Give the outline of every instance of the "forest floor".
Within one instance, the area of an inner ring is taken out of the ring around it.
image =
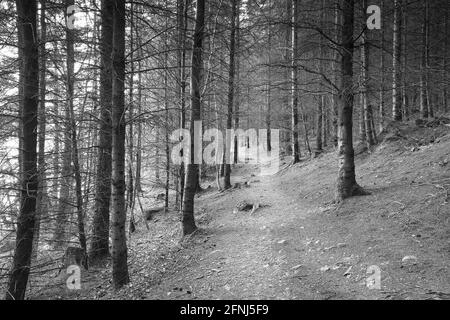
[[[242,183],[241,187],[222,192],[211,187],[196,197],[196,217],[199,230],[188,238],[180,240],[179,213],[173,212],[159,215],[150,222],[150,231],[141,226],[129,241],[129,259],[131,284],[116,293],[111,288],[110,268],[94,269],[83,273],[82,290],[72,294],[58,286],[37,292],[32,298],[39,299],[314,299],[450,299],[450,127],[442,125],[430,129],[398,124],[382,137],[383,141],[369,153],[360,154],[356,160],[357,180],[371,195],[349,199],[339,204],[333,204],[337,166],[336,152],[325,153],[318,157],[295,165],[286,165],[277,175],[260,177],[256,166],[240,166],[233,169],[233,183]],[[371,266],[381,271],[381,289],[370,289],[366,284]],[[236,210],[236,205],[242,201],[261,204],[254,212]]]

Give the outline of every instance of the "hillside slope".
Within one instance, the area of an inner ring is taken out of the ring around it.
[[[69,298],[203,299],[450,299],[450,197],[450,128],[443,126],[432,128],[419,128],[402,125],[393,128],[383,136],[384,141],[369,154],[365,153],[357,157],[357,180],[371,195],[349,199],[339,204],[333,204],[337,161],[334,151],[318,158],[287,167],[275,176],[259,177],[255,175],[256,168],[245,166],[234,169],[233,182],[248,182],[249,186],[220,192],[211,188],[197,198],[196,215],[200,229],[192,237],[179,242],[179,229],[178,214],[174,212],[156,217],[150,227],[150,232],[141,229],[130,241],[130,272],[133,283],[116,294],[110,289],[109,270],[92,270],[84,279],[83,290]],[[381,271],[381,289],[368,289],[367,284],[369,266]],[[260,205],[254,212],[236,210],[236,205],[244,201]],[[44,298],[55,295],[55,291],[39,294],[35,298]],[[67,298],[64,292],[58,292],[61,298]]]

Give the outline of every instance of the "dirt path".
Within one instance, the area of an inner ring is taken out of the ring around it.
[[[221,193],[214,191],[197,199],[197,215],[201,230],[182,251],[186,258],[181,266],[175,265],[170,277],[165,275],[147,298],[172,299],[450,299],[448,216],[449,203],[445,201],[445,193],[436,191],[434,185],[418,182],[424,179],[442,181],[449,178],[448,171],[442,171],[441,158],[446,159],[450,138],[445,143],[420,152],[406,152],[401,149],[383,149],[368,158],[358,159],[358,175],[360,183],[373,195],[353,198],[338,206],[332,205],[336,159],[332,156],[305,162],[272,177],[252,177],[252,171],[238,170],[233,182],[250,181],[250,186]],[[242,200],[266,205],[252,214],[248,212],[233,212],[235,205]],[[367,281],[375,267],[381,274],[379,289],[367,288]],[[412,265],[403,263],[404,257],[414,257]],[[383,169],[389,169],[390,175],[382,175]]]
[[[129,266],[131,283],[118,292],[111,289],[111,267],[90,270],[83,278],[83,290],[71,296],[64,292],[65,282],[47,281],[59,291],[51,290],[37,294],[35,298],[118,299],[450,299],[450,199],[447,194],[450,187],[450,168],[449,164],[450,134],[436,139],[436,132],[430,131],[433,141],[417,147],[415,141],[426,136],[423,132],[417,132],[411,148],[405,148],[403,141],[383,143],[372,154],[357,157],[357,180],[372,195],[350,198],[338,206],[330,204],[333,198],[337,159],[334,154],[327,154],[284,169],[274,176],[256,177],[257,168],[247,166],[233,169],[232,182],[249,182],[250,186],[232,189],[219,193],[213,186],[196,198],[196,219],[199,229],[194,235],[180,241],[180,215],[175,210],[160,215],[151,220],[149,231],[140,224],[140,228],[129,240]],[[236,204],[243,200],[262,205],[255,213],[234,211]],[[368,270],[380,270],[380,289],[367,288]]]
[[[250,181],[250,187],[238,189],[219,194],[215,193],[200,197],[198,204],[200,212],[211,212],[210,220],[197,237],[196,247],[190,254],[194,259],[172,277],[164,279],[150,298],[177,299],[322,299],[345,298],[323,280],[319,265],[312,253],[311,245],[320,246],[319,242],[313,243],[306,230],[311,227],[308,223],[308,217],[316,212],[306,199],[300,199],[298,186],[291,185],[279,176],[261,177],[237,176],[234,181]],[[263,206],[253,213],[233,210],[236,204],[243,200],[259,204]],[[347,294],[346,298],[354,297]]]

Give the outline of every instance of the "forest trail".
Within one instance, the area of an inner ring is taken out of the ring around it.
[[[448,190],[450,186],[449,156],[450,140],[448,129],[408,131],[409,127],[404,127],[412,148],[403,145],[392,135],[369,155],[365,154],[358,158],[358,180],[372,195],[354,198],[340,205],[332,205],[337,159],[333,153],[286,168],[274,176],[260,177],[254,175],[255,170],[247,167],[234,170],[233,182],[248,182],[250,186],[221,193],[215,191],[199,196],[197,205],[201,230],[193,237],[194,247],[188,246],[190,260],[169,277],[165,277],[151,292],[149,299],[391,299],[450,299],[449,247],[449,207]],[[374,267],[381,271],[381,289],[369,289],[367,282]],[[263,206],[254,212],[236,212],[235,205],[244,200],[251,203],[259,203]]]
[[[209,223],[207,227],[199,232],[205,236],[205,244],[208,249],[203,252],[193,264],[186,268],[182,278],[175,277],[172,286],[187,289],[180,292],[172,290],[167,296],[167,278],[164,282],[161,298],[187,298],[186,291],[190,292],[191,297],[197,299],[289,299],[296,298],[290,288],[289,260],[284,251],[289,242],[280,236],[278,228],[284,228],[291,220],[307,214],[307,210],[296,211],[289,195],[277,192],[282,181],[274,181],[273,177],[257,177],[234,176],[234,181],[250,181],[251,187],[233,190],[206,197],[199,202],[200,210],[213,212],[214,220]],[[237,211],[234,206],[241,201],[246,201],[252,203],[259,203],[261,207],[253,213],[249,211]],[[281,213],[277,208],[283,208]]]
[[[283,170],[272,176],[258,176],[256,166],[238,166],[233,169],[232,183],[240,183],[240,187],[218,193],[214,183],[196,198],[196,218],[199,229],[191,236],[180,241],[179,214],[175,211],[156,216],[150,223],[149,232],[141,223],[137,232],[129,240],[129,259],[131,283],[117,292],[111,290],[110,269],[93,269],[83,275],[83,291],[69,294],[70,298],[86,299],[363,299],[450,299],[450,215],[450,200],[448,196],[450,188],[450,128],[428,129],[412,129],[405,126],[385,137],[383,142],[369,154],[363,153],[357,157],[357,180],[371,195],[349,199],[339,205],[333,204],[337,161],[335,154],[331,153],[290,166],[283,162]],[[370,268],[377,268],[381,273],[381,289],[370,289],[367,285]],[[236,210],[236,206],[243,201],[261,204],[254,212]],[[34,298],[67,298],[66,292],[51,290]]]

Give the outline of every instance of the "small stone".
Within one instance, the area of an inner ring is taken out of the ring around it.
[[[413,255],[408,255],[410,256],[406,256],[402,258],[402,265],[413,265],[417,264],[418,257],[417,259],[417,257]]]
[[[349,277],[351,274],[352,266],[350,266],[345,272],[343,275],[346,277]]]

